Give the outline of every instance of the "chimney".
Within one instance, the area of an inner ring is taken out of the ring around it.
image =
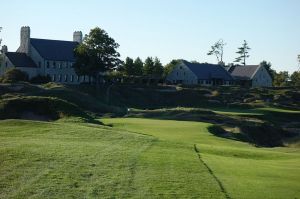
[[[4,54],[8,52],[8,49],[6,45],[3,45],[1,50],[2,54]]]
[[[27,53],[25,54],[30,55],[30,27],[28,26],[23,26],[25,27],[21,27],[20,38],[20,48],[19,46],[18,52]]]
[[[80,31],[75,31],[73,34],[73,41],[76,42],[80,43],[81,45],[82,41],[83,38],[82,39],[83,35],[82,37],[82,32]]]

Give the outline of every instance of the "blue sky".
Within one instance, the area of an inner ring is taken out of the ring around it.
[[[1,17],[0,26],[4,27],[0,35],[3,40],[3,44],[7,45],[10,51],[15,51],[19,44],[19,35],[20,27],[26,25],[31,26],[31,37],[64,40],[72,40],[72,34],[74,30],[81,30],[85,35],[92,28],[97,26],[106,30],[120,45],[119,51],[123,59],[128,56],[134,58],[138,56],[144,59],[148,56],[158,56],[164,64],[175,58],[215,63],[215,57],[206,55],[211,45],[221,38],[226,41],[224,60],[227,64],[232,62],[236,56],[237,48],[241,46],[243,40],[247,40],[251,49],[247,64],[257,64],[264,60],[270,61],[276,70],[287,70],[291,72],[298,69],[297,56],[300,52],[300,0],[253,0],[249,1],[231,0],[99,0],[50,0],[46,1],[34,0],[6,0],[1,3]]]

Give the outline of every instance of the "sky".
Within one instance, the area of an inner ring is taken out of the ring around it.
[[[3,40],[1,45],[7,45],[10,52],[18,48],[20,41],[20,26],[31,26],[31,38],[38,38],[62,40],[72,40],[73,31],[79,30],[86,34],[94,27],[99,27],[105,30],[120,46],[118,50],[123,60],[128,56],[133,58],[140,57],[144,59],[149,56],[158,57],[162,63],[166,64],[173,59],[195,60],[201,62],[216,63],[216,57],[206,55],[213,44],[220,39],[225,40],[224,57],[225,63],[232,63],[237,56],[236,51],[246,39],[251,49],[247,64],[258,64],[264,60],[272,63],[272,67],[276,70],[293,72],[299,69],[297,57],[300,52],[300,0],[251,0],[247,1],[235,0],[102,0],[25,0],[2,0],[0,10],[1,15],[0,25],[3,29],[0,36]]]

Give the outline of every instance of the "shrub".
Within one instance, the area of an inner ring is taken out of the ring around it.
[[[48,76],[43,76],[39,75],[37,76],[36,76],[32,78],[31,78],[30,82],[34,84],[43,84],[51,82],[51,78]]]
[[[2,78],[2,83],[12,83],[20,81],[28,81],[29,77],[28,79],[28,74],[18,69],[14,68],[12,69],[10,69],[5,72]]]

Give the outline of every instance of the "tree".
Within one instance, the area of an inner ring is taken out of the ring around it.
[[[151,75],[153,74],[154,62],[153,58],[151,57],[147,57],[144,64],[143,69],[143,74],[146,75]]]
[[[289,75],[287,71],[282,71],[278,73],[275,73],[273,83],[274,86],[286,86],[288,85]]]
[[[163,66],[160,61],[156,56],[154,60],[153,71],[153,75],[156,75],[161,77],[163,74]]]
[[[206,54],[209,55],[215,55],[217,59],[219,65],[220,64],[224,65],[223,59],[224,47],[226,44],[221,38],[220,40],[216,42],[212,47],[211,45],[211,50]]]
[[[290,79],[291,77],[291,82],[293,86],[300,86],[300,71],[296,71],[291,75]]]
[[[298,69],[300,72],[300,55],[298,55],[297,59],[298,57],[298,63],[299,69]]]
[[[236,53],[240,55],[240,56],[236,58],[234,62],[240,63],[245,66],[246,64],[246,58],[249,58],[250,57],[249,52],[249,51],[251,48],[249,47],[247,42],[246,41],[245,39],[244,42],[242,46],[243,47],[238,48],[238,51]]]
[[[1,37],[0,40],[0,46],[1,48],[2,39]],[[0,33],[2,31],[2,27],[0,27]]]
[[[270,75],[273,80],[274,78],[274,74],[275,76],[276,71],[271,68],[272,66],[272,64],[271,63],[266,61],[262,61],[260,64],[260,66],[261,66],[265,67],[268,72]]]
[[[104,30],[97,27],[93,29],[92,28],[89,34],[84,37],[83,43],[79,45],[75,50],[76,61],[74,65],[75,71],[78,75],[86,75],[94,77],[97,83],[102,73],[109,71],[117,67],[123,62],[119,59],[120,55],[117,51],[119,44],[115,42],[115,40],[108,35],[105,30]]]
[[[132,59],[128,57],[127,57],[125,61],[124,68],[124,72],[127,76],[131,76],[134,75],[135,71],[134,73],[135,68],[133,59]]]
[[[27,81],[29,80],[28,75],[28,74],[18,69],[14,68],[13,68],[11,69],[10,69],[6,71],[1,79],[2,83],[10,83],[22,81]]]
[[[143,73],[143,66],[144,64],[142,60],[138,57],[137,57],[134,62],[134,75],[141,76]]]

